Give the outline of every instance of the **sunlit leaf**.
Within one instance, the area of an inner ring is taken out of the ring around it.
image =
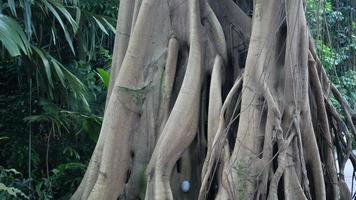
[[[97,68],[97,69],[99,76],[101,79],[106,89],[107,88],[108,88],[109,83],[110,79],[110,75],[109,72],[108,72],[102,68]]]

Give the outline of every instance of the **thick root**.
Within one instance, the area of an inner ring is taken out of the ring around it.
[[[200,14],[198,9],[199,5],[198,1],[190,1],[189,4],[190,33],[189,37],[190,49],[187,67],[185,74],[184,80],[175,104],[168,119],[153,153],[150,163],[147,170],[148,179],[147,186],[146,199],[173,199],[173,197],[169,182],[172,170],[177,161],[185,149],[189,147],[196,134],[197,130],[199,115],[199,109],[201,84],[201,80],[203,68],[202,61],[202,47],[199,38],[200,33],[199,24]]]
[[[253,20],[241,10],[233,0],[191,0],[187,1],[173,0],[121,0],[111,79],[102,130],[96,147],[84,178],[72,199],[136,199],[144,197],[148,200],[173,199],[210,199],[225,200],[230,199],[243,200],[247,199],[272,200],[281,198],[290,200],[313,199],[351,199],[350,192],[345,184],[344,169],[348,158],[356,167],[356,156],[351,152],[352,140],[356,135],[355,125],[353,121],[355,114],[337,89],[330,82],[316,53],[313,40],[308,32],[302,0],[275,1],[271,0],[254,0]],[[332,93],[346,114],[344,119],[327,100]],[[336,146],[338,168],[335,163],[333,146]]]

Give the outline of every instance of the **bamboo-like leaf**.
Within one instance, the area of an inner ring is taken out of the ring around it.
[[[11,56],[19,56],[20,54],[20,50],[18,46],[19,45],[15,43],[14,40],[6,40],[7,36],[1,32],[1,29],[0,32],[0,40],[3,45],[7,51],[8,51]],[[1,23],[0,25],[1,27]]]
[[[117,32],[116,31],[114,26],[110,23],[109,23],[105,17],[102,17],[102,19],[113,33]]]
[[[25,31],[27,35],[27,39],[28,37],[29,41],[32,35],[32,17],[31,4],[31,0],[23,0],[24,8],[24,17]]]
[[[76,19],[75,20],[77,24],[77,29],[76,27],[75,33],[77,33],[77,31],[78,31],[81,18],[81,12],[80,8],[77,7],[76,10]]]
[[[65,79],[62,69],[60,65],[61,65],[56,59],[52,58],[50,58],[52,64],[55,70],[57,76],[60,80],[60,81],[63,86],[64,87],[66,88],[65,80],[63,79]]]
[[[94,16],[91,17],[95,20],[95,21],[99,28],[107,35],[108,35],[108,33],[103,24]]]
[[[70,24],[72,26],[73,32],[77,32],[76,31],[78,27],[78,24],[77,23],[73,18],[66,8],[62,5],[54,1],[49,0],[49,2],[57,8],[64,16]]]
[[[12,57],[13,56],[19,56],[21,51],[25,53],[27,55],[31,53],[30,45],[27,39],[25,34],[20,26],[17,21],[7,16],[0,14],[0,40]]]
[[[56,32],[54,28],[51,28],[51,31],[53,40],[53,44],[56,45]]]
[[[53,85],[51,69],[50,63],[44,52],[42,52],[39,48],[35,47],[33,47],[33,48],[39,56],[40,57],[42,62],[44,66],[48,81],[51,87],[52,89],[54,85]]]
[[[62,65],[61,65],[63,72],[72,90],[73,93],[74,91],[74,97],[77,98],[82,101],[83,104],[85,109],[90,110],[89,107],[89,105],[85,96],[86,92],[86,89],[84,85],[78,78]]]
[[[50,3],[46,0],[42,0],[43,4],[50,10],[53,15],[57,20],[62,28],[63,31],[67,42],[71,49],[74,55],[75,53],[75,51],[73,45],[72,38],[71,38],[66,26],[65,25],[62,19],[59,14],[56,10],[52,5],[51,3]]]
[[[12,14],[16,17],[17,16],[16,9],[16,5],[14,0],[8,0],[8,5]]]

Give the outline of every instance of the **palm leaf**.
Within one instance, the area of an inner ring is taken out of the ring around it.
[[[0,14],[0,40],[1,42],[5,47],[11,56],[17,56],[21,54],[21,51],[27,55],[31,54],[30,44],[26,37],[26,36],[21,27],[17,21],[7,16]]]
[[[60,81],[64,88],[65,87],[66,87],[64,74],[62,70],[65,67],[63,66],[62,66],[60,62],[58,62],[55,58],[51,57],[51,62],[53,67],[54,67],[56,74]]]
[[[95,21],[99,28],[107,35],[108,35],[108,33],[106,29],[102,23],[94,16],[91,17],[95,20]]]
[[[43,65],[47,80],[50,85],[49,94],[53,94],[52,90],[55,84],[55,80],[60,83],[65,90],[63,93],[70,92],[73,96],[81,101],[86,109],[89,109],[89,105],[86,99],[86,88],[84,84],[72,73],[61,63],[47,52],[37,47],[32,47],[38,56],[39,59]]]
[[[11,11],[12,15],[14,15],[16,17],[17,16],[16,9],[16,5],[14,0],[8,0],[8,5]]]
[[[70,24],[72,27],[73,32],[75,33],[78,28],[78,24],[77,24],[76,20],[73,19],[73,18],[66,8],[61,4],[54,1],[49,0],[50,3],[55,6],[55,8],[59,10],[67,20]]]
[[[47,57],[44,52],[43,52],[38,48],[37,47],[33,47],[33,48],[40,58],[45,68],[45,70],[49,84],[50,84],[50,85],[52,89],[54,85],[53,85],[51,69],[50,63]]]
[[[45,0],[41,0],[42,2],[46,7],[52,14],[56,19],[60,25],[64,33],[65,37],[65,38],[73,53],[74,55],[75,53],[75,52],[71,36],[70,35],[67,28],[59,14],[55,8],[49,1]],[[72,18],[75,24],[77,24],[76,23],[73,18]]]
[[[31,7],[32,1],[30,0],[25,0],[23,1],[24,5],[24,17],[25,31],[29,40],[30,40],[30,39],[32,35],[32,14]]]
[[[102,17],[102,19],[113,33],[117,32],[116,31],[114,26],[110,23],[109,23],[105,17]]]

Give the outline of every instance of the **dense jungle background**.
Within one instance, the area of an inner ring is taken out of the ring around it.
[[[112,51],[114,42],[116,21],[119,5],[119,0],[0,0],[0,195],[0,199],[68,199],[77,187],[84,173],[99,134],[105,104],[106,92],[109,82]],[[356,106],[356,43],[355,0],[308,0],[306,9],[309,26],[316,43],[319,56],[330,78],[354,110]],[[334,100],[334,105],[342,112],[340,107]],[[356,139],[352,148],[356,148]]]

